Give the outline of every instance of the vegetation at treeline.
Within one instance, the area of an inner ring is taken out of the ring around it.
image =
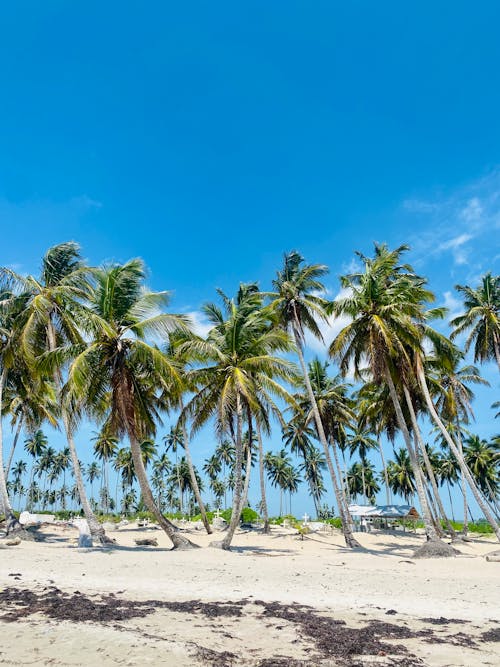
[[[295,250],[287,254],[268,291],[262,291],[256,283],[241,285],[233,298],[218,290],[218,300],[202,307],[211,327],[206,337],[197,335],[188,316],[168,312],[168,292],[150,292],[142,260],[91,268],[83,262],[78,245],[70,242],[48,249],[39,276],[22,276],[5,267],[1,269],[0,316],[0,460],[0,504],[8,532],[21,531],[14,509],[82,510],[96,540],[108,540],[96,515],[148,511],[167,533],[176,549],[194,545],[173,526],[172,517],[199,513],[207,531],[211,532],[209,508],[229,508],[229,526],[219,547],[229,548],[243,509],[247,507],[251,469],[258,471],[263,531],[269,531],[266,482],[280,490],[280,515],[292,512],[292,496],[305,482],[319,518],[333,515],[333,503],[348,546],[357,547],[347,506],[354,501],[372,502],[383,486],[389,504],[393,494],[419,506],[427,538],[445,554],[447,547],[441,540],[446,531],[456,538],[457,525],[446,516],[440,494],[459,484],[463,500],[461,532],[468,533],[468,501],[473,496],[498,539],[499,435],[484,440],[471,433],[473,385],[486,383],[478,368],[465,362],[471,352],[474,363],[495,362],[500,372],[500,277],[486,273],[477,287],[456,286],[463,299],[463,314],[452,320],[449,338],[431,325],[446,316],[445,309],[432,307],[434,296],[427,284],[404,260],[408,248],[376,245],[372,258],[358,253],[359,271],[341,277],[342,293],[333,301],[327,300],[323,280],[328,267],[308,264]],[[322,329],[337,317],[346,323],[326,350],[332,362],[305,359],[306,334],[323,341]],[[214,430],[214,452],[198,471],[192,462],[191,440],[207,424]],[[91,446],[95,457],[88,466],[79,462],[76,440],[84,418],[97,426]],[[45,423],[62,430],[68,445],[57,453],[44,435]],[[266,441],[273,427],[281,430],[283,445],[279,451],[266,451]],[[11,448],[4,452],[3,423],[9,422],[13,435]],[[160,446],[155,439],[166,415],[172,422]],[[386,462],[381,438],[393,443],[393,456]],[[371,449],[380,454],[380,473],[368,457]],[[330,480],[335,498],[325,496],[326,478]],[[423,424],[433,443],[424,442]],[[22,442],[26,458],[17,458]],[[498,417],[498,401],[491,414]]]

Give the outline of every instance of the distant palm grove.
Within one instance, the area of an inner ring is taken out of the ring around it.
[[[223,509],[229,524],[217,546],[228,550],[247,503],[251,474],[257,474],[261,499],[255,508],[267,533],[270,522],[265,487],[279,489],[279,515],[293,514],[293,496],[302,486],[313,500],[317,518],[339,517],[347,547],[359,547],[348,508],[350,502],[374,503],[377,493],[384,493],[388,505],[399,497],[419,509],[428,541],[448,556],[445,535],[456,538],[455,514],[463,520],[462,532],[467,534],[470,498],[474,499],[499,540],[499,434],[484,440],[473,432],[474,385],[487,384],[478,365],[491,362],[500,370],[500,277],[487,273],[476,286],[455,286],[462,300],[462,314],[451,321],[448,336],[433,324],[446,318],[445,309],[433,307],[434,295],[406,259],[409,248],[375,245],[373,257],[357,253],[358,271],[342,276],[339,297],[329,301],[323,282],[328,270],[324,265],[308,264],[296,250],[288,253],[266,291],[256,283],[241,284],[233,297],[218,290],[216,300],[202,307],[211,328],[205,336],[198,335],[189,316],[169,312],[169,292],[151,292],[146,285],[146,268],[140,259],[97,267],[86,266],[77,243],[69,242],[50,248],[42,260],[39,276],[21,275],[6,267],[0,269],[0,502],[7,532],[24,533],[18,521],[18,510],[83,512],[95,541],[107,542],[102,516],[143,511],[151,513],[179,550],[195,546],[172,521],[197,514],[210,534],[212,510]],[[191,457],[199,430],[213,433],[213,452],[197,470]],[[322,330],[344,324],[324,353],[326,361],[309,355],[306,343],[313,337],[323,342]],[[63,433],[66,445],[57,452],[46,435],[48,425]],[[266,445],[272,430],[279,431],[283,445],[273,452]],[[94,424],[93,439],[78,437],[82,422]],[[500,403],[492,390],[491,423],[500,416]],[[451,487],[460,489],[460,507],[453,507]],[[445,512],[441,495],[446,494],[452,516]],[[381,442],[393,444],[388,457]]]

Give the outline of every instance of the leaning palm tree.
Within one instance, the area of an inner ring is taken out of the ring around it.
[[[460,455],[464,456],[462,438],[463,425],[468,423],[473,418],[472,403],[474,395],[470,387],[471,384],[490,385],[487,381],[482,378],[478,369],[472,365],[460,366],[465,355],[455,347],[447,349],[446,354],[442,354],[428,360],[430,371],[435,373],[437,393],[436,408],[447,425],[447,430],[454,434]],[[464,513],[463,534],[467,536],[468,518],[467,486],[465,475],[462,471],[461,476],[461,484],[464,506]]]
[[[289,340],[286,334],[270,327],[268,314],[250,307],[247,302],[225,301],[226,315],[213,303],[203,309],[214,325],[206,339],[192,339],[184,344],[191,357],[205,364],[192,370],[189,375],[191,386],[197,386],[196,393],[186,406],[180,420],[189,418],[194,433],[214,417],[219,435],[230,433],[234,441],[235,454],[233,506],[230,524],[223,540],[212,545],[229,550],[234,533],[239,522],[242,505],[243,428],[245,419],[253,418],[265,424],[267,420],[267,407],[272,401],[272,394],[286,401],[294,402],[292,398],[279,381],[289,382],[295,378],[294,365],[272,354],[289,349]]]
[[[466,353],[473,346],[474,362],[483,362],[495,359],[500,372],[500,277],[487,273],[482,279],[481,285],[474,289],[469,286],[456,285],[456,289],[464,296],[465,313],[453,319],[450,324],[454,327],[452,339],[456,337],[463,332],[469,332],[465,344]]]
[[[1,411],[3,403],[4,390],[8,380],[9,373],[15,367],[19,346],[19,332],[18,323],[19,315],[25,304],[25,295],[20,295],[4,289],[0,294],[0,509],[5,517],[7,535],[15,531],[24,537],[28,537],[27,533],[23,531],[14,513],[10,499],[10,487],[8,487],[3,461],[3,421]]]
[[[69,398],[89,414],[103,423],[106,432],[118,438],[128,436],[135,471],[144,501],[172,542],[174,549],[187,549],[196,546],[177,532],[174,525],[164,517],[156,505],[148,480],[142,455],[140,443],[154,435],[165,403],[159,398],[160,394],[181,384],[176,365],[154,345],[147,341],[148,337],[166,337],[174,331],[189,332],[188,317],[160,312],[168,303],[168,294],[164,292],[151,292],[144,287],[145,269],[142,260],[134,259],[122,265],[111,265],[95,271],[95,285],[89,297],[91,315],[83,323],[90,340],[73,359],[69,369],[67,390]]]
[[[43,259],[39,278],[15,276],[4,268],[3,271],[15,279],[29,297],[21,319],[21,340],[23,353],[31,367],[43,375],[48,374],[44,368],[36,362],[46,354],[53,352],[62,345],[82,345],[82,338],[79,325],[86,311],[85,301],[90,289],[89,270],[82,261],[79,247],[76,243],[68,242],[50,248]],[[79,489],[81,504],[93,537],[103,543],[109,542],[104,530],[93,513],[87,498],[82,472],[79,463],[74,437],[73,409],[60,397],[61,416],[71,456],[76,485]],[[55,361],[50,367],[57,390],[62,391],[63,379],[62,366]]]
[[[330,454],[324,427],[309,376],[304,356],[305,332],[309,331],[313,336],[322,341],[323,337],[317,321],[328,323],[327,311],[330,304],[318,294],[324,292],[324,286],[321,280],[328,270],[325,265],[306,265],[302,256],[295,250],[285,255],[283,267],[273,282],[274,291],[268,294],[271,301],[269,308],[281,328],[291,332],[294,340],[319,439],[321,443],[330,474],[342,522],[342,528],[346,545],[352,548],[360,546],[353,534],[348,510]]]
[[[413,351],[422,349],[422,333],[419,324],[425,319],[422,310],[422,303],[432,300],[433,296],[425,287],[425,281],[417,277],[410,266],[401,263],[401,256],[409,247],[401,246],[391,252],[385,245],[376,245],[373,260],[357,253],[364,264],[364,271],[342,277],[342,285],[348,292],[345,297],[334,302],[331,307],[337,316],[347,316],[351,321],[337,336],[330,346],[330,354],[338,359],[342,373],[347,374],[353,364],[356,378],[362,380],[368,368],[374,382],[387,385],[397,418],[398,426],[403,436],[411,463],[428,541],[433,543],[432,552],[426,549],[422,552],[451,556],[456,552],[440,540],[434,524],[424,488],[423,477],[403,409],[401,394],[410,410],[412,406],[411,391],[415,383],[413,376]]]

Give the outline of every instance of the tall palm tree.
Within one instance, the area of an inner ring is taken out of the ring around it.
[[[93,486],[94,480],[101,478],[101,471],[99,466],[97,462],[93,460],[88,466],[86,470],[86,475],[87,479],[91,486],[91,499],[95,500],[94,495]]]
[[[47,353],[54,353],[56,349],[62,345],[83,345],[80,324],[86,313],[85,303],[90,290],[89,270],[81,259],[79,246],[71,241],[50,248],[43,258],[40,276],[23,278],[16,276],[18,282],[29,295],[29,299],[23,314],[21,340],[24,353],[31,366],[44,375],[47,371],[41,365],[37,366],[35,361]],[[87,499],[85,487],[74,440],[75,420],[76,413],[60,397],[61,416],[71,456],[76,484],[78,488],[82,507],[93,537],[102,543],[110,542],[94,514]],[[57,355],[50,368],[57,390],[61,392],[63,384],[62,369]]]
[[[173,426],[167,435],[163,437],[167,453],[171,451],[175,456],[174,468],[179,472],[178,463],[178,452],[184,448],[184,436],[183,429],[179,426]],[[180,512],[183,513],[181,486],[181,481],[179,477],[177,481],[177,486],[179,493],[179,498]]]
[[[370,436],[370,432],[367,428],[359,425],[359,423],[355,423],[353,426],[351,431],[348,436],[348,442],[351,458],[354,453],[358,453],[361,460],[361,465],[360,469],[362,477],[363,496],[365,497],[365,501],[368,502],[365,476],[365,472],[368,463],[366,458],[369,451],[378,448],[378,444],[376,440]]]
[[[475,289],[468,286],[457,285],[456,289],[464,296],[465,313],[453,319],[450,324],[454,328],[452,339],[456,337],[463,332],[469,332],[465,344],[466,353],[473,346],[475,362],[483,362],[495,359],[500,372],[500,276],[494,276],[489,272],[483,277],[480,285]]]
[[[460,367],[465,355],[455,347],[446,349],[446,354],[442,353],[435,357],[428,360],[430,371],[434,373],[436,381],[435,386],[437,395],[436,408],[447,425],[447,430],[454,434],[460,455],[464,456],[462,438],[463,424],[468,424],[473,415],[472,406],[474,395],[469,385],[474,384],[490,385],[487,381],[482,378],[479,371],[476,367],[469,365]],[[467,486],[465,474],[461,471],[461,484],[464,506],[464,515],[463,534],[467,536],[468,518]]]
[[[32,460],[30,476],[30,487],[32,486],[35,469],[35,461],[39,459],[48,446],[48,440],[41,429],[38,429],[28,437],[25,441],[24,449],[28,455],[32,457]],[[28,507],[29,511],[32,511],[34,497],[32,493],[27,500],[29,500]]]
[[[45,421],[56,429],[58,409],[55,390],[53,383],[50,379],[32,371],[22,357],[18,355],[13,366],[8,375],[4,399],[6,412],[11,416],[11,428],[15,432],[7,462],[5,474],[7,478],[21,432],[33,433]]]
[[[116,437],[128,436],[135,471],[144,501],[172,542],[175,549],[186,549],[195,546],[177,531],[174,525],[165,518],[157,506],[149,484],[140,446],[141,442],[155,434],[156,426],[165,404],[158,395],[180,384],[179,374],[173,362],[146,339],[153,336],[167,338],[172,331],[189,331],[188,317],[158,311],[168,304],[168,294],[164,292],[151,292],[144,287],[145,269],[141,260],[133,259],[122,265],[113,265],[94,271],[95,285],[89,297],[91,316],[85,322],[90,341],[74,359],[69,369],[68,394],[77,404],[81,404],[87,413],[103,422],[105,430]]]
[[[190,419],[193,433],[198,430],[214,416],[219,435],[230,433],[234,441],[235,451],[233,507],[230,524],[223,541],[211,544],[229,550],[234,533],[239,522],[243,497],[242,471],[243,459],[243,431],[244,421],[250,415],[262,424],[267,422],[267,409],[274,395],[286,401],[294,402],[292,398],[278,381],[288,382],[294,379],[294,368],[291,363],[272,354],[289,349],[289,340],[285,333],[269,327],[269,315],[244,301],[224,301],[226,315],[214,304],[205,305],[204,311],[214,325],[205,340],[200,339],[188,341],[185,345],[193,359],[197,358],[206,365],[193,369],[190,373],[190,382],[198,388],[194,396],[185,407],[184,417]]]
[[[464,449],[465,459],[468,466],[483,494],[498,512],[497,504],[497,500],[500,489],[500,459],[499,448],[497,444],[493,442],[489,443],[485,440],[476,435],[471,435],[466,440]]]
[[[101,494],[104,499],[104,512],[107,514],[109,510],[109,483],[108,464],[110,460],[112,460],[118,448],[118,439],[112,435],[108,434],[101,430],[92,439],[94,442],[94,453],[101,462],[102,463],[101,476],[102,481],[101,490]]]
[[[401,256],[409,247],[401,246],[391,251],[384,245],[376,245],[373,260],[358,253],[364,265],[364,271],[342,277],[342,285],[348,291],[347,296],[334,302],[332,307],[336,315],[349,317],[352,321],[338,334],[330,347],[330,354],[338,358],[342,372],[346,374],[353,363],[356,378],[361,379],[366,372],[363,367],[367,366],[374,382],[387,385],[396,415],[398,426],[403,436],[411,463],[428,541],[434,542],[431,553],[446,556],[453,556],[455,551],[439,539],[425,492],[422,473],[402,405],[401,393],[411,413],[412,407],[412,393],[415,383],[413,368],[413,354],[421,350],[423,336],[421,324],[425,321],[422,304],[432,301],[435,296],[425,287],[425,280],[418,277],[410,266],[402,263]]]
[[[394,494],[400,495],[405,499],[407,503],[411,504],[416,491],[414,472],[408,452],[405,448],[401,448],[394,452],[395,460],[388,460],[388,469],[389,483]]]
[[[274,292],[267,294],[271,300],[269,307],[279,326],[292,334],[295,344],[318,435],[329,470],[342,522],[342,527],[346,545],[352,548],[360,546],[352,532],[350,515],[330,455],[327,438],[310,379],[304,356],[305,332],[308,331],[320,341],[323,337],[317,321],[328,323],[327,311],[330,304],[318,294],[324,292],[324,286],[321,280],[328,270],[325,265],[306,265],[301,255],[295,251],[285,254],[283,268],[278,272],[273,284]]]
[[[19,315],[25,303],[25,296],[7,289],[3,284],[0,288],[0,509],[5,517],[7,534],[15,531],[27,538],[28,534],[22,529],[12,509],[4,466],[3,443],[3,419],[2,411],[4,404],[4,391],[8,381],[9,374],[15,366],[19,347],[19,334],[18,321]]]
[[[309,486],[310,494],[313,499],[316,512],[316,517],[319,517],[321,499],[325,491],[323,472],[326,468],[326,461],[320,449],[310,444],[304,452],[304,458],[303,463],[299,466],[299,470],[303,475]]]

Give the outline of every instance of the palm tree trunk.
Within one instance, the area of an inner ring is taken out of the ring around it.
[[[213,533],[207,517],[205,506],[202,499],[197,479],[195,473],[190,451],[189,440],[186,427],[183,423],[182,430],[184,443],[184,447],[193,491],[198,505],[204,526],[208,535]],[[181,403],[181,411],[183,408],[182,401]]]
[[[5,516],[6,534],[8,535],[14,532],[24,539],[30,539],[30,535],[22,527],[15,515],[9,499],[6,482],[6,477],[3,464],[3,421],[0,413],[0,505]],[[3,391],[7,374],[5,367],[0,374],[0,407],[3,402]]]
[[[410,437],[401,406],[392,377],[390,370],[387,366],[385,370],[385,375],[392,401],[394,406],[399,427],[402,433],[409,455],[414,475],[416,488],[421,508],[426,534],[428,540],[440,541],[431,518],[430,511],[421,478],[421,473],[419,464]]]
[[[298,331],[294,325],[293,331],[300,364],[315,419],[317,431],[322,445],[330,474],[341,519],[344,538],[347,546],[351,548],[355,548],[361,546],[354,536],[351,527],[351,522],[346,499],[339,486],[337,478],[332,462],[322,422],[312,388],[304,359],[301,340]]]
[[[256,421],[256,431],[259,449],[259,473],[261,496],[261,509],[264,520],[263,533],[270,533],[269,521],[267,504],[265,482],[264,459],[264,455],[261,430],[258,421]]]
[[[377,439],[383,470],[384,477],[386,490],[386,499],[387,505],[391,505],[392,501],[389,483],[388,474],[385,458],[381,441],[380,436],[378,436]]]
[[[439,492],[437,483],[427,451],[421,437],[421,435],[413,405],[408,389],[404,386],[404,393],[417,443],[418,449],[422,455],[427,475],[431,485],[434,498],[439,510],[439,514],[445,522],[452,539],[456,539],[457,535],[446,514]],[[441,526],[438,526],[438,533],[441,533]],[[438,515],[435,511],[436,518]]]
[[[435,408],[430,395],[425,376],[420,359],[417,359],[417,373],[427,406],[432,417],[442,434],[456,459],[483,514],[492,527],[497,538],[500,542],[500,528],[494,517],[487,506],[484,502],[469,469],[459,451],[455,443],[448,432],[438,414]]]
[[[21,432],[23,419],[20,416],[17,426],[12,445],[10,451],[5,471],[5,478],[7,482],[9,473],[15,451],[20,433]]]
[[[252,454],[251,447],[249,446],[247,454],[245,469],[245,480],[244,484],[240,509],[240,515],[242,511],[247,505],[249,485],[250,481],[251,470],[252,458]]]
[[[74,440],[72,435],[68,417],[64,406],[62,409],[62,419],[68,444],[70,450],[70,454],[73,467],[73,472],[80,499],[80,503],[87,521],[92,538],[96,539],[102,544],[108,544],[113,543],[113,540],[106,536],[104,529],[97,519],[91,508],[86,492],[81,469]]]
[[[466,480],[463,471],[461,471],[461,488],[463,497],[464,509],[464,518],[462,532],[465,537],[468,533],[468,510],[467,487]],[[463,446],[460,428],[460,425],[458,421],[458,415],[457,418],[457,438],[459,453],[463,458]]]
[[[236,529],[240,521],[240,511],[242,496],[242,474],[241,476],[243,456],[242,435],[243,415],[241,397],[238,391],[236,398],[236,419],[237,423],[235,449],[234,482],[233,499],[233,503],[231,519],[224,539],[220,542],[212,542],[211,546],[217,547],[226,550],[230,550],[230,546]]]
[[[451,494],[451,490],[449,481],[447,481],[447,486],[449,498],[452,517],[453,522],[455,522],[455,518],[454,511]]]
[[[145,469],[140,445],[133,432],[129,429],[128,433],[133,463],[135,472],[140,488],[143,500],[149,511],[154,515],[160,526],[165,532],[173,544],[173,549],[178,550],[186,550],[199,547],[183,536],[180,535],[175,526],[167,519],[163,515],[156,505],[147,477],[146,469]],[[133,423],[129,420],[125,420],[127,424]]]
[[[335,468],[337,475],[337,477],[340,481],[339,487],[341,496],[342,496],[345,508],[346,516],[349,523],[350,530],[352,531],[353,525],[352,519],[348,507],[349,505],[345,488],[347,484],[347,481],[345,485],[342,481],[342,470],[338,454],[338,448],[335,439],[332,437],[329,442],[330,445],[333,452]]]
[[[75,444],[72,433],[68,414],[64,405],[61,405],[61,415],[70,452],[76,486],[77,486],[81,505],[90,530],[91,536],[103,544],[113,543],[115,540],[108,538],[102,526],[98,521],[90,506],[87,496]],[[56,348],[56,338],[54,328],[50,321],[47,327],[47,336],[49,349],[52,353]],[[59,396],[61,396],[62,380],[60,373],[57,370],[54,374],[55,383]]]

